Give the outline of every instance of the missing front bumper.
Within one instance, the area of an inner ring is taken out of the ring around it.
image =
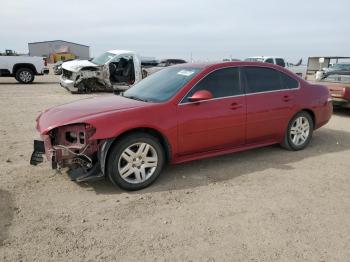
[[[94,181],[102,180],[106,177],[102,171],[101,173],[100,164],[96,163],[92,168],[88,170],[84,170],[84,169],[80,167],[68,170],[68,174],[72,181],[80,182],[91,181],[89,182]],[[38,140],[34,140],[34,149],[32,155],[31,154],[30,164],[36,166],[41,163],[43,162],[43,155],[46,154],[45,151],[45,146],[44,141]],[[58,167],[57,163],[54,161],[54,157],[52,157],[52,167],[53,169],[57,169]]]

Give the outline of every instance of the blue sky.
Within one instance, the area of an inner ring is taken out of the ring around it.
[[[191,51],[195,60],[217,60],[230,56],[240,58],[258,55],[273,55],[287,57],[291,62],[314,55],[350,55],[350,0],[317,1],[313,0],[296,0],[292,1],[280,0],[251,1],[235,0],[218,0],[214,1],[198,0],[176,1],[146,0],[110,1],[106,0],[92,1],[66,1],[24,0],[8,1],[0,0],[0,50],[9,49],[27,52],[27,43],[32,42],[59,39],[90,45],[92,56],[109,49],[125,49],[138,51],[142,56],[154,56],[160,58],[172,57],[189,59]]]

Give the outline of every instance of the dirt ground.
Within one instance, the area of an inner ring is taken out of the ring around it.
[[[168,167],[154,185],[144,190],[131,193],[116,188],[107,181],[78,184],[70,181],[66,174],[55,174],[47,162],[37,167],[29,166],[33,140],[38,136],[35,127],[35,119],[40,110],[70,101],[85,98],[91,95],[72,95],[59,86],[56,75],[37,77],[36,83],[31,85],[20,85],[10,78],[0,78],[0,261],[312,261],[350,261],[350,112],[336,111],[329,124],[314,133],[314,138],[307,149],[299,152],[289,152],[274,146]]]

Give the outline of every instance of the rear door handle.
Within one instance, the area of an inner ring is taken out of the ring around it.
[[[231,110],[235,110],[241,108],[242,108],[242,104],[234,103],[232,103],[230,107]]]
[[[287,102],[293,99],[288,95],[284,95],[286,96],[283,96],[282,100],[285,102]]]

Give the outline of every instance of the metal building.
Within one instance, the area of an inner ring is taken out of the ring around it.
[[[29,55],[32,56],[40,56],[49,57],[53,55],[53,54],[64,53],[69,53],[75,55],[76,58],[83,59],[89,59],[90,57],[90,47],[85,45],[75,43],[61,40],[52,40],[54,41],[50,41],[36,42],[28,43]]]

